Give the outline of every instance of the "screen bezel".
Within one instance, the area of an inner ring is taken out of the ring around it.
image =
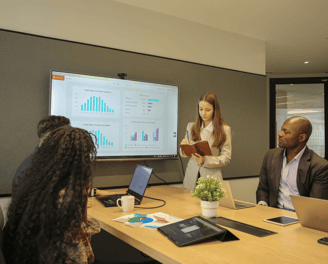
[[[178,132],[179,116],[179,111],[177,107],[177,135],[176,154],[166,155],[128,155],[106,156],[97,156],[97,161],[108,161],[112,160],[119,161],[127,161],[148,160],[152,160],[175,159],[179,159],[179,151],[178,147],[179,145],[178,140],[179,130]],[[99,75],[94,75],[83,73],[58,70],[50,69],[50,76],[49,81],[50,79],[49,90],[49,100],[48,115],[51,115],[52,90],[52,78],[53,72],[60,72],[68,74],[85,75],[85,76],[105,78],[109,79],[113,79],[122,81],[123,80],[136,82],[143,83],[155,84],[167,86],[176,86],[178,91],[177,96],[178,96],[177,105],[179,107],[180,90],[178,85],[174,84],[162,83],[131,79],[125,79]]]

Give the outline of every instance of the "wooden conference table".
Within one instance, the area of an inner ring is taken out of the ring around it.
[[[284,215],[296,217],[294,212],[257,205],[251,208],[235,210],[219,206],[217,215],[279,233],[264,237],[258,237],[229,228],[225,227],[240,239],[239,241],[222,242],[215,240],[205,241],[201,243],[184,247],[178,247],[157,231],[139,227],[135,228],[111,220],[132,213],[123,213],[119,207],[106,208],[97,199],[93,197],[93,206],[87,210],[89,215],[99,220],[103,229],[153,258],[163,263],[184,263],[188,264],[197,263],[253,263],[328,263],[328,246],[317,243],[318,239],[328,236],[328,233],[303,227],[299,223],[284,227],[264,222],[263,219]],[[134,213],[140,213],[145,214],[161,212],[185,219],[201,214],[200,199],[191,196],[190,191],[168,186],[154,186],[146,190],[146,196],[162,199],[166,201],[166,206],[155,209],[134,209]],[[159,206],[162,202],[144,198],[141,206],[146,207]],[[124,193],[125,189],[110,190],[110,193]]]

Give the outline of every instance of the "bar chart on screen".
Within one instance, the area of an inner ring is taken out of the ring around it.
[[[118,123],[113,123],[109,122],[103,123],[99,122],[95,123],[84,122],[80,121],[73,121],[71,126],[77,126],[83,128],[89,132],[90,133],[94,134],[95,137],[93,139],[95,143],[96,143],[98,147],[97,152],[104,154],[105,152],[111,153],[119,150],[119,128],[117,124]]]
[[[143,131],[142,130],[141,137],[141,141],[145,142],[152,141],[159,141],[159,128],[157,128],[155,132],[154,131],[151,139],[148,134]],[[132,141],[136,142],[138,138],[138,132],[136,132],[132,135],[131,136],[131,141]]]
[[[159,148],[163,146],[163,141],[161,133],[163,125],[162,121],[154,120],[125,120],[123,129],[124,133],[123,144],[126,149],[131,148]]]
[[[72,115],[82,117],[96,117],[94,116],[105,118],[119,118],[120,109],[119,106],[120,94],[118,90],[112,89],[97,88],[83,87],[83,89],[78,86],[74,86],[73,89],[72,101],[73,99],[72,108]]]

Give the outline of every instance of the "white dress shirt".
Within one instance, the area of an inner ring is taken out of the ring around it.
[[[278,208],[281,208],[289,210],[295,210],[290,198],[290,195],[300,196],[297,186],[297,173],[300,160],[305,150],[306,146],[288,163],[287,164],[286,150],[284,151],[283,158],[283,165],[281,171],[281,178],[279,187],[278,200]]]
[[[202,141],[206,140],[207,136],[210,134],[212,134],[214,127],[212,123],[212,120],[211,122],[205,129],[203,125],[201,128],[201,132],[200,130],[201,134],[200,132],[201,139]]]

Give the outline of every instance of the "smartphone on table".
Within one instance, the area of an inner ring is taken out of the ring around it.
[[[320,239],[319,238],[318,243],[319,243],[323,244],[328,245],[328,237],[325,237]]]
[[[281,216],[277,217],[268,219],[264,219],[263,221],[275,224],[282,226],[286,226],[292,224],[297,223],[300,221],[296,218],[287,216]]]

